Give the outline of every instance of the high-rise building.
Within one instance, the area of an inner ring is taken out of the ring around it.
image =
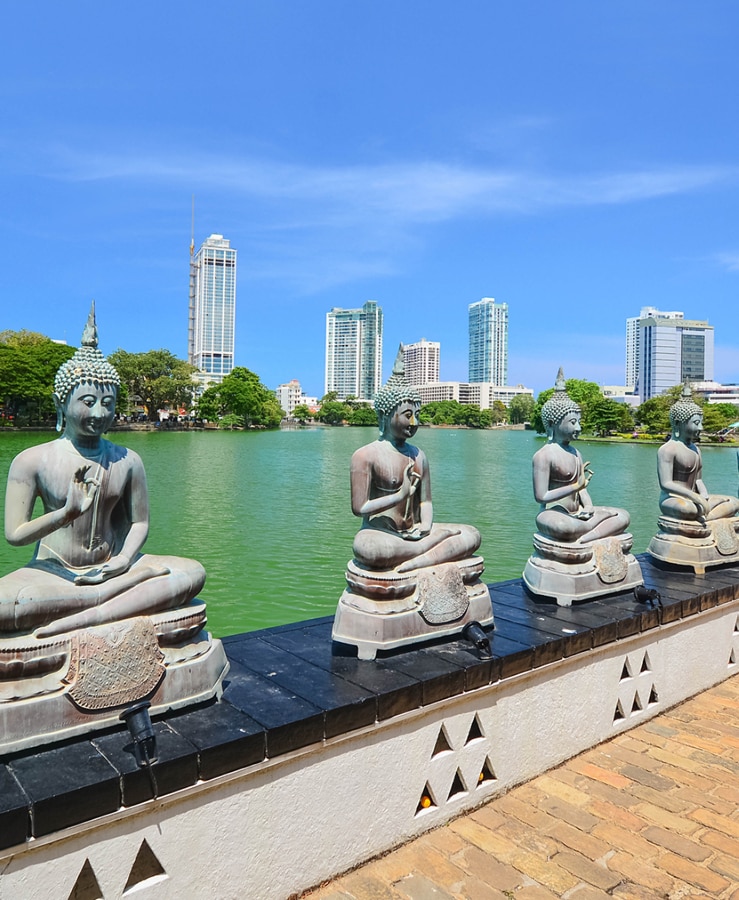
[[[333,308],[326,314],[326,346],[325,393],[336,391],[340,400],[352,395],[370,402],[381,385],[382,362],[383,311],[376,301],[367,301],[360,309]]]
[[[642,307],[640,316],[627,318],[626,323],[626,362],[625,383],[627,391],[633,392],[637,389],[640,349],[640,333],[639,322],[649,317],[664,319],[684,319],[684,313],[679,311],[660,311],[652,306]]]
[[[707,321],[689,320],[682,318],[664,318],[660,316],[649,316],[639,320],[639,351],[637,385],[640,403],[647,400],[678,384],[688,381],[712,381],[714,373],[714,331]]]
[[[404,360],[406,381],[415,386],[439,381],[440,363],[440,342],[429,342],[423,337],[420,342],[412,343],[404,345]]]
[[[218,234],[213,234],[203,244],[195,255],[191,256],[188,349],[188,361],[200,370],[195,376],[202,384],[219,383],[233,370],[234,362],[236,279],[236,250],[230,247],[230,241]]]
[[[469,305],[469,382],[488,382],[498,386],[507,384],[508,368],[508,304],[498,303],[492,298],[485,298]]]

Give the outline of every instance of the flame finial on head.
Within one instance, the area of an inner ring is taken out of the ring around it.
[[[565,415],[572,412],[581,413],[581,408],[566,392],[566,383],[562,367],[560,367],[557,374],[554,393],[543,405],[541,411],[541,418],[549,434],[553,426],[563,419]]]
[[[98,349],[98,336],[95,315],[94,300],[83,332],[81,346],[70,359],[60,366],[56,374],[54,385],[54,393],[60,404],[64,402],[73,388],[82,383],[113,385],[120,388],[120,378],[116,370]]]
[[[419,392],[405,379],[404,348],[401,343],[394,363],[392,373],[386,384],[376,393],[374,401],[375,408],[379,416],[388,416],[404,399],[420,406],[422,401]]]

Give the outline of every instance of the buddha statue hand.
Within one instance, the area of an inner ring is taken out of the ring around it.
[[[582,469],[578,478],[577,487],[578,491],[587,488],[588,485],[594,473],[590,468],[590,461],[585,461],[582,465]]]
[[[130,568],[131,562],[128,558],[122,555],[118,555],[113,557],[106,563],[82,575],[75,577],[74,582],[79,585],[84,585],[99,584],[109,579],[125,573]]]
[[[87,465],[77,469],[70,483],[64,508],[66,521],[71,521],[83,514],[93,503],[100,484],[99,480],[92,478],[86,478],[91,466]]]

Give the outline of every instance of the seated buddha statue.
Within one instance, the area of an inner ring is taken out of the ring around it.
[[[336,640],[343,640],[337,628],[341,615],[346,626],[347,610],[361,610],[380,619],[393,612],[396,625],[401,613],[407,612],[405,641],[394,633],[398,645],[427,634],[429,624],[444,625],[461,619],[461,628],[471,619],[492,621],[489,599],[485,608],[475,604],[475,615],[467,615],[470,607],[470,584],[474,595],[480,592],[479,574],[484,570],[482,559],[474,555],[482,540],[477,529],[469,525],[434,523],[429,465],[424,452],[407,441],[417,433],[421,400],[419,393],[405,381],[402,344],[389,381],[376,393],[375,402],[380,433],[378,439],[354,452],[350,464],[351,509],[363,522],[353,542],[354,557],[345,573],[349,587],[340,601],[334,632]],[[435,585],[432,590],[429,579],[437,581],[446,577],[448,590]],[[391,639],[377,638],[378,646],[391,645]],[[380,627],[375,621],[368,629]],[[451,563],[453,572],[444,568]]]
[[[658,521],[660,533],[653,538],[648,549],[653,556],[664,561],[692,566],[698,574],[705,571],[705,567],[739,560],[739,543],[736,536],[739,531],[739,500],[731,496],[709,494],[702,477],[703,462],[700,449],[696,443],[702,430],[703,416],[701,408],[692,399],[690,389],[686,384],[680,399],[670,408],[671,437],[660,446],[657,455],[658,478],[660,487],[660,517]]]
[[[97,332],[92,311],[84,333],[81,348],[56,373],[54,398],[61,435],[56,441],[27,448],[13,460],[9,472],[5,506],[5,535],[13,547],[36,543],[35,555],[26,566],[0,578],[0,636],[32,632],[40,639],[83,628],[175,608],[193,599],[204,585],[205,573],[199,562],[172,556],[155,556],[141,553],[150,525],[145,471],[140,456],[103,438],[113,421],[120,376],[97,348]],[[33,518],[35,500],[40,499],[44,512]]]
[[[547,443],[533,455],[533,493],[540,506],[536,521],[538,532],[534,537],[535,554],[529,559],[523,576],[526,583],[534,593],[555,597],[561,605],[569,605],[573,599],[585,599],[623,588],[641,576],[637,563],[629,553],[633,540],[626,532],[630,521],[629,513],[622,508],[593,505],[588,488],[593,472],[572,443],[581,434],[581,407],[567,394],[564,376],[561,368],[557,377],[554,394],[542,405],[541,416],[547,433]]]

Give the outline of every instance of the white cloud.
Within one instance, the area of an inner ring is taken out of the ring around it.
[[[535,214],[554,210],[630,204],[709,189],[735,181],[739,170],[718,166],[656,166],[639,170],[557,174],[530,167],[483,166],[430,160],[335,166],[287,163],[257,156],[212,155],[159,152],[154,154],[77,152],[56,146],[43,166],[45,177],[75,183],[109,182],[113,191],[155,191],[160,198],[167,187],[176,193],[179,204],[183,195],[210,196],[231,207],[249,212],[251,256],[261,261],[250,269],[249,278],[278,279],[307,294],[335,285],[399,272],[401,257],[407,262],[422,245],[421,228],[453,222]]]
[[[719,263],[722,267],[731,272],[739,271],[739,252],[728,252],[726,253],[719,253],[714,256],[714,260]]]
[[[388,215],[401,222],[435,222],[468,215],[489,215],[504,212],[532,213],[545,208],[631,203],[713,187],[736,178],[737,170],[725,166],[670,166],[601,174],[555,175],[508,168],[488,168],[424,160],[379,165],[314,166],[212,156],[185,157],[159,156],[74,155],[66,151],[57,158],[57,178],[80,181],[110,179],[130,181],[155,181],[222,189],[273,202],[309,203],[335,221],[337,216],[353,217],[369,213]]]

